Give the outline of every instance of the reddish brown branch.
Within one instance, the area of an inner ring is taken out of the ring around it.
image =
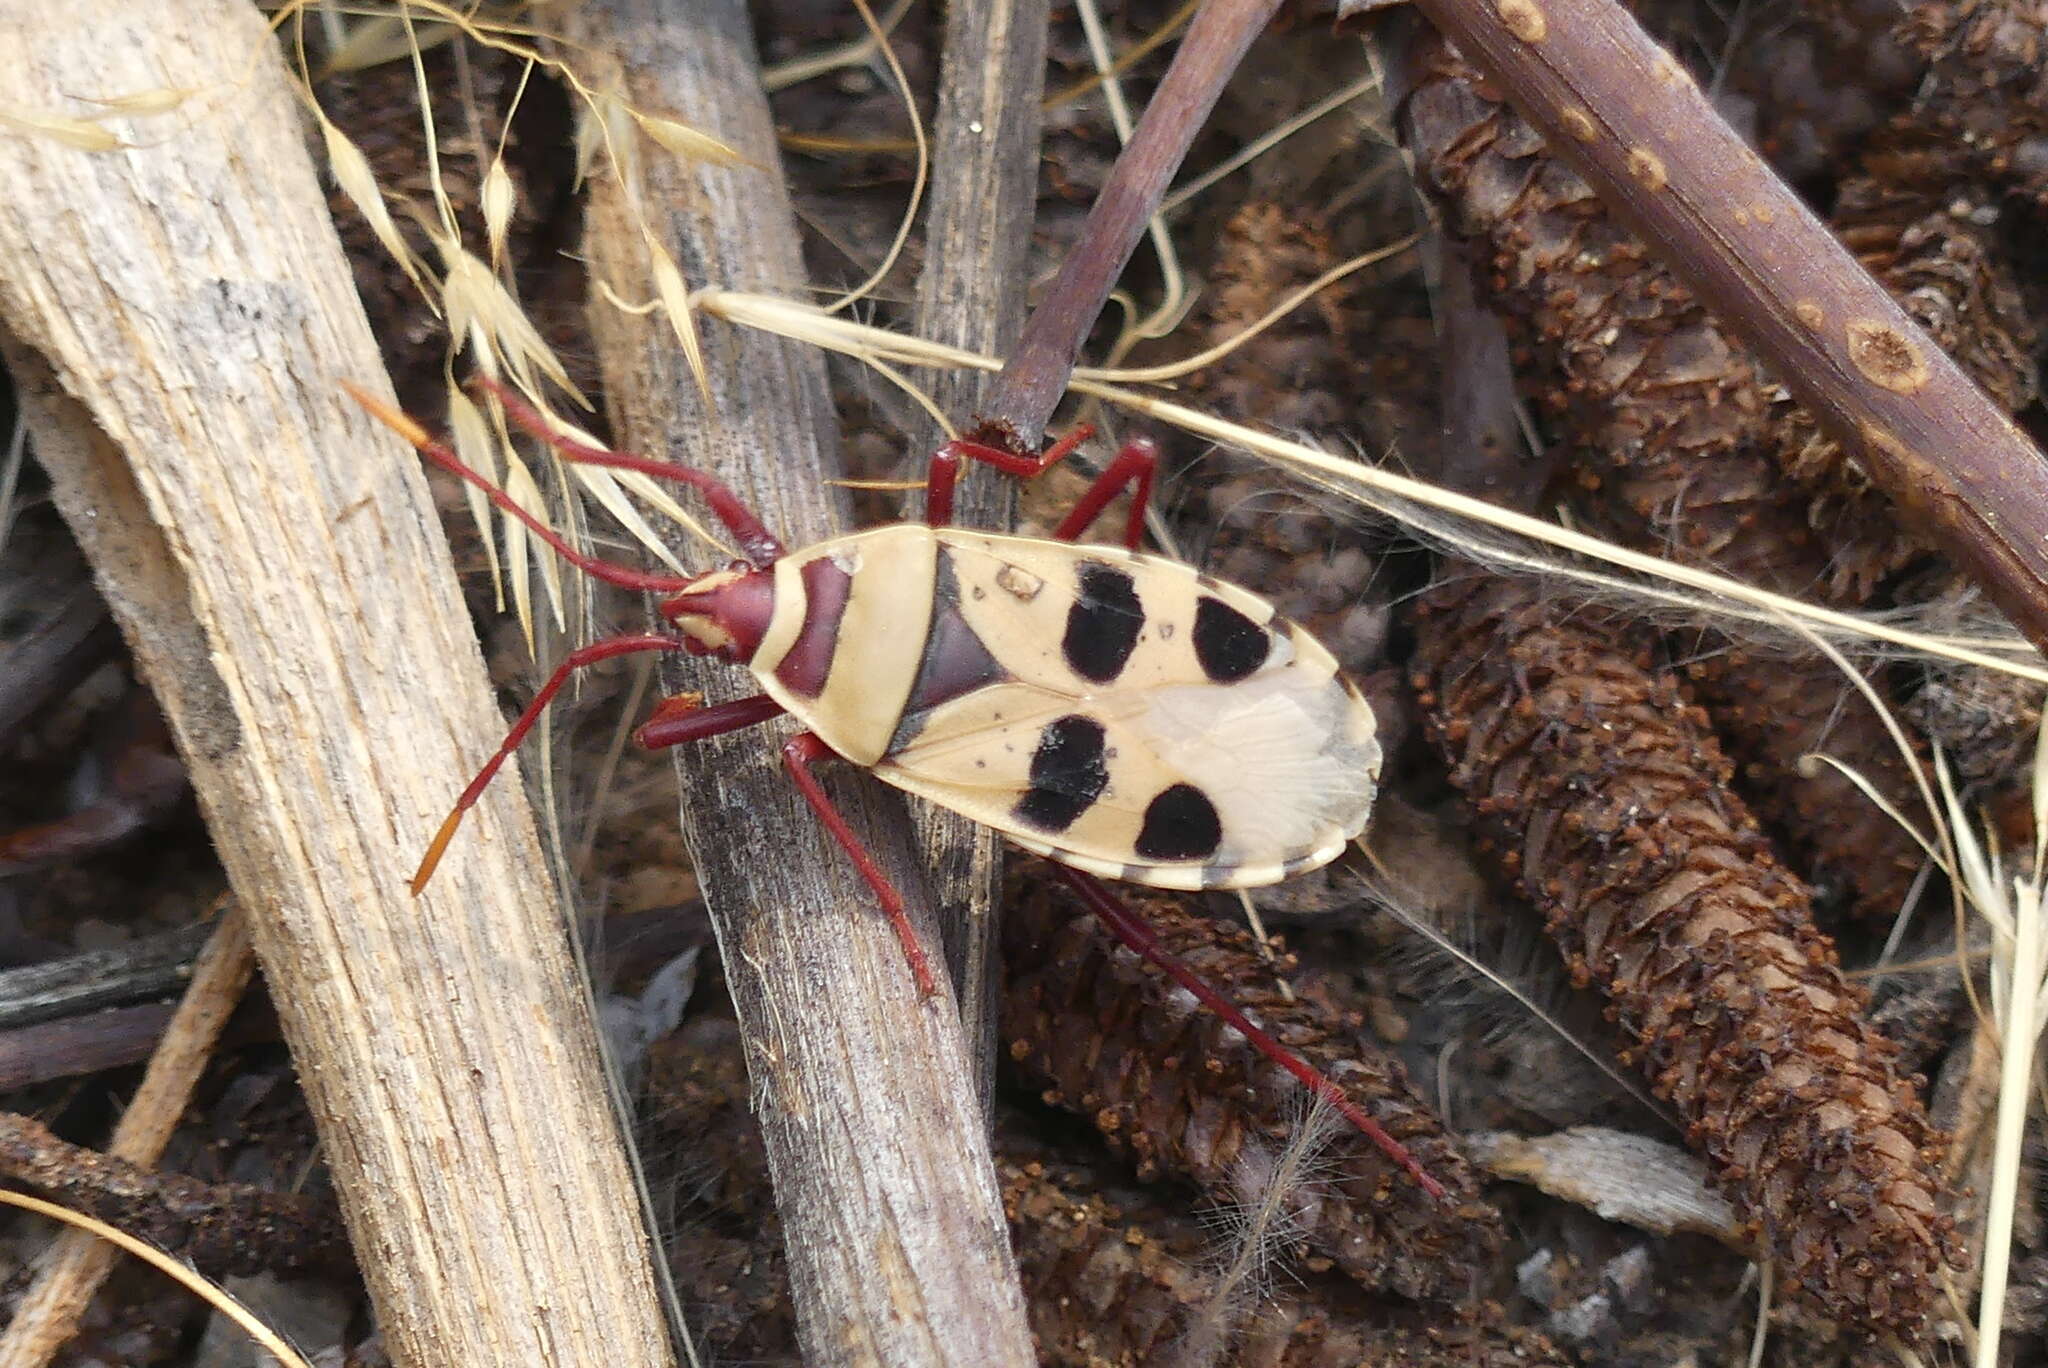
[[[1621,218],[1645,238],[1859,458],[1898,507],[1974,577],[2036,645],[2048,645],[2048,462],[1916,325],[1724,121],[1689,75],[1619,7],[1601,0],[1418,0],[1423,13],[1502,84],[1519,109],[1574,163]]]

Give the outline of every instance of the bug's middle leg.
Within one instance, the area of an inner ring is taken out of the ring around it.
[[[821,821],[872,888],[896,932],[921,993],[928,997],[937,993],[936,979],[908,916],[903,897],[844,818],[813,772],[813,763],[837,757],[835,752],[813,733],[805,731],[792,736],[783,748],[783,758],[794,782]]]

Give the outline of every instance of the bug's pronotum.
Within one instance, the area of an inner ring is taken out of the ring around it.
[[[1264,886],[1329,862],[1366,826],[1381,761],[1372,712],[1323,647],[1252,594],[1136,548],[1157,459],[1149,442],[1128,443],[1047,540],[948,528],[960,463],[973,458],[1028,479],[1070,453],[1088,433],[1075,433],[1035,457],[962,440],[943,444],[930,463],[925,522],[888,525],[788,551],[726,485],[700,470],[576,443],[504,387],[485,381],[514,422],[574,462],[632,470],[695,488],[747,558],[699,576],[677,577],[617,565],[580,553],[407,417],[351,387],[354,397],[433,462],[474,485],[578,568],[608,583],[662,595],[657,611],[678,630],[607,637],[569,653],[454,805],[412,879],[422,889],[467,811],[575,669],[622,654],[663,650],[707,655],[752,671],[764,692],[710,707],[697,698],[668,699],[635,734],[641,746],[662,749],[790,715],[804,726],[781,747],[792,780],[875,892],[926,995],[937,985],[900,895],[815,779],[813,765],[833,757],[863,766],[887,782],[994,827],[1018,845],[1051,858],[1088,907],[1118,936],[1335,1107],[1436,1197],[1443,1188],[1334,1083],[1281,1046],[1166,950],[1094,875],[1178,890]],[[1136,489],[1121,548],[1074,541],[1122,489]]]

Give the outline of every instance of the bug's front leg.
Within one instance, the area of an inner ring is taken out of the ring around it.
[[[1094,434],[1093,427],[1083,424],[1064,436],[1039,455],[1024,455],[993,444],[966,439],[952,439],[935,450],[928,468],[926,522],[934,527],[951,524],[955,489],[964,460],[975,460],[1024,479],[1034,478],[1073,452]]]
[[[410,887],[415,898],[424,890],[467,811],[476,803],[506,760],[514,753],[575,670],[626,654],[655,651],[686,651],[689,645],[681,638],[655,634],[632,634],[603,639],[575,650],[560,663],[510,729],[500,746],[466,787],[436,833],[411,880]]]
[[[813,772],[812,766],[820,760],[837,758],[836,753],[812,732],[797,733],[783,746],[783,758],[794,782],[821,821],[872,888],[898,936],[921,993],[928,997],[937,993],[936,980],[906,910],[903,897],[844,818]]]

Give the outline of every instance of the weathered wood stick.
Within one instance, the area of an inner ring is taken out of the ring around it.
[[[969,1061],[951,995],[922,998],[876,897],[791,786],[777,759],[778,726],[680,747],[684,826],[719,937],[757,1088],[806,1359],[813,1364],[1021,1366],[1034,1362]],[[650,234],[693,286],[799,294],[804,282],[795,224],[760,80],[748,14],[739,0],[705,0],[682,9],[653,0],[590,0],[570,17],[579,62],[593,86],[721,137],[756,165],[736,168],[688,166],[649,147],[594,182],[586,247],[594,279],[628,300],[651,294]],[[629,314],[600,299],[592,308],[593,332],[618,445],[709,469],[727,481],[793,546],[844,529],[847,510],[837,475],[835,424],[821,355],[779,338],[703,319],[700,333],[711,395],[707,410],[666,317]],[[833,775],[831,793],[905,895],[927,945],[937,941],[929,893],[907,850],[904,806],[865,775]],[[741,671],[681,666],[666,679],[717,701],[756,691]],[[697,544],[677,547],[687,564],[708,565],[714,558]]]
[[[977,352],[999,353],[1015,339],[1025,314],[1029,246],[1035,217],[1049,0],[988,0],[948,6],[934,136],[925,264],[919,277],[913,333]],[[994,832],[953,813],[922,803],[912,805],[915,841],[931,879],[980,1094],[986,1099],[993,1084],[997,995],[994,984],[1002,842]],[[978,466],[965,472],[955,500],[956,520],[964,525],[1012,530],[1017,481]],[[942,413],[965,431],[978,413],[992,377],[979,370],[933,371],[927,384]],[[908,455],[920,464],[942,435],[934,427]]]
[[[8,7],[10,58],[0,65],[0,106],[78,118],[106,111],[76,98],[189,91],[169,115],[104,118],[124,146],[101,152],[34,130],[0,136],[0,342],[59,501],[172,725],[278,1005],[394,1363],[664,1366],[673,1362],[623,1146],[603,1089],[593,1025],[519,785],[496,785],[426,898],[412,900],[404,879],[454,792],[503,731],[417,460],[340,393],[343,378],[390,394],[298,124],[298,104],[257,9],[235,0],[150,6],[87,0],[77,5]]]

